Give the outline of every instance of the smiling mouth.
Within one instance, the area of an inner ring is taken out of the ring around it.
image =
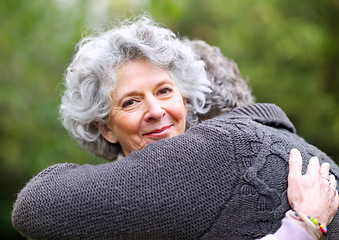
[[[170,125],[163,127],[164,128],[154,130],[143,135],[144,136],[152,138],[160,138],[168,135],[171,129],[172,125]]]

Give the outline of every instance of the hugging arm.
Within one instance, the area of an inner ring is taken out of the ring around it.
[[[204,161],[212,158],[211,152],[207,151],[202,152],[198,150],[204,146],[211,149],[214,147],[221,148],[228,139],[215,143],[207,143],[201,142],[202,136],[197,133],[193,136],[187,133],[185,135],[148,145],[143,150],[134,152],[127,157],[114,162],[95,166],[91,165],[60,164],[50,167],[31,180],[19,194],[12,215],[13,224],[19,232],[30,238],[37,239],[102,239],[129,238],[138,239],[189,238],[198,239],[206,232],[218,214],[222,206],[232,193],[225,177],[224,170],[221,166],[222,162]],[[217,159],[233,159],[226,152],[213,153]],[[232,177],[236,176],[235,172],[230,171]],[[190,144],[184,144],[188,140]]]
[[[311,152],[313,156],[319,156],[320,162],[329,161],[331,165],[331,172],[338,180],[339,168],[326,155],[306,143],[292,132],[286,131],[281,135],[281,115],[277,120],[278,124],[266,126],[257,121],[259,117],[276,108],[270,105],[256,105],[241,111],[241,115],[235,112],[216,119],[208,120],[191,128],[180,136],[150,144],[140,151],[133,152],[127,157],[112,163],[93,166],[89,165],[61,164],[48,168],[28,183],[19,194],[13,210],[12,219],[14,227],[25,236],[34,239],[104,239],[125,238],[160,239],[164,238],[201,239],[253,239],[262,237],[278,229],[286,211],[290,209],[287,198],[288,154],[287,146],[293,145],[301,151],[305,159],[309,158]],[[327,239],[336,239],[339,231],[339,223],[337,214],[329,226]],[[256,122],[243,115],[247,112],[252,115],[254,110],[259,113],[255,115]],[[276,130],[271,126],[280,126]]]
[[[142,165],[137,158],[142,156],[132,156],[133,162],[123,160],[113,163],[96,166],[87,165],[81,166],[73,164],[58,164],[47,169],[34,178],[20,194],[13,212],[15,226],[25,235],[37,239],[49,239],[53,238],[66,239],[84,239],[95,237],[106,239],[122,236],[127,237],[133,237],[160,238],[164,236],[171,236],[169,230],[176,226],[178,230],[184,230],[175,221],[196,211],[186,206],[182,213],[176,211],[184,206],[175,205],[173,195],[186,196],[182,185],[177,193],[163,182],[161,188],[156,187],[150,188],[144,184],[149,184],[145,179],[154,179],[153,183],[157,183],[156,177],[160,178],[162,165],[157,164],[156,161],[145,161],[150,168]],[[311,159],[306,175],[301,175],[301,155],[293,149],[291,153],[288,194],[291,205],[294,210],[302,212],[308,216],[314,216],[327,225],[333,217],[338,207],[338,194],[333,194],[332,188],[336,188],[336,182],[329,184],[323,180],[328,176],[328,164],[323,164],[321,168],[316,158]],[[318,239],[306,224],[296,219],[288,212],[283,220],[283,226],[273,235],[278,239],[283,239],[292,232],[297,239],[302,236],[313,237],[308,239]],[[195,217],[204,219],[207,224],[213,216],[200,215]],[[183,198],[175,198],[184,204],[188,197],[195,199],[195,195],[190,195]],[[179,182],[173,178],[167,178],[173,185]],[[156,174],[152,176],[142,172],[147,171],[152,172],[152,168]],[[178,161],[173,165],[168,164],[168,167],[178,166]],[[202,229],[207,226],[199,225]],[[165,218],[159,217],[168,214]],[[199,239],[199,234],[194,236]],[[265,239],[271,239],[268,235]]]
[[[322,225],[329,225],[336,213],[339,205],[339,201],[337,189],[337,183],[334,176],[329,174],[330,164],[328,163],[323,163],[320,167],[318,157],[313,157],[310,159],[307,171],[304,175],[301,174],[302,164],[300,152],[294,149],[291,151],[290,170],[288,178],[288,196],[291,207],[296,211],[297,211],[311,217],[317,218]]]
[[[293,210],[288,211],[285,218],[282,221],[282,225],[275,234],[262,239],[263,240],[269,240],[274,238],[278,240],[290,239],[294,239],[298,240],[303,239],[316,240],[322,238],[326,233],[326,226],[328,226],[337,212],[339,205],[339,198],[337,189],[337,183],[333,175],[329,175],[329,171],[330,167],[329,163],[324,163],[320,166],[319,161],[317,157],[312,157],[309,161],[307,172],[302,176],[302,158],[300,152],[296,149],[292,149],[290,154],[288,182],[288,199]],[[313,217],[311,219],[318,219],[319,224],[312,222],[309,217]]]

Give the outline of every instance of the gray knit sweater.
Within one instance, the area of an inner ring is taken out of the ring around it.
[[[318,156],[321,162],[328,161],[331,165],[331,172],[339,180],[339,168],[328,156],[296,135],[294,127],[280,108],[270,104],[256,104],[252,106],[237,109],[232,112],[217,118],[209,120],[191,128],[184,134],[174,138],[156,142],[116,162],[99,165],[78,165],[67,163],[52,166],[42,172],[30,181],[19,194],[12,213],[12,219],[14,227],[25,236],[34,239],[221,239],[254,239],[276,231],[279,227],[286,211],[290,208],[286,194],[289,153],[292,148],[298,148],[304,157],[304,168],[311,156]],[[328,228],[328,239],[339,239],[339,213]]]

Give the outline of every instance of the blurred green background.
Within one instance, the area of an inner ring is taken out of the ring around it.
[[[11,1],[1,0],[0,5],[0,150],[0,239],[23,239],[11,226],[10,216],[12,205],[17,193],[29,179],[48,166],[59,162],[90,163],[96,164],[106,162],[80,150],[75,142],[68,137],[58,120],[58,107],[62,90],[63,73],[70,59],[74,47],[83,32],[107,23],[116,17],[136,15],[145,11],[149,13],[158,21],[181,35],[204,40],[213,45],[219,46],[224,54],[236,61],[244,77],[248,77],[257,102],[277,103],[285,111],[295,125],[299,134],[309,142],[317,146],[339,163],[339,31],[339,0],[304,0],[296,1],[274,0],[215,0],[211,1],[201,0],[71,0],[15,0]]]

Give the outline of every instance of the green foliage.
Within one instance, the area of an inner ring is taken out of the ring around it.
[[[339,52],[338,12],[339,6],[336,0],[321,1],[315,0],[288,1],[278,0],[249,0],[245,1],[231,0],[227,1],[221,0],[208,1],[202,0],[141,0],[137,1],[111,0],[53,0],[49,1],[33,0],[16,0],[14,1],[1,1],[0,12],[0,85],[0,185],[2,189],[0,193],[0,238],[5,239],[22,239],[11,226],[10,214],[15,195],[30,178],[49,165],[62,162],[87,163],[97,164],[105,162],[80,150],[76,143],[68,136],[58,120],[58,106],[60,102],[60,94],[63,88],[61,84],[64,70],[71,56],[75,43],[80,39],[82,32],[88,30],[94,25],[106,24],[110,20],[122,15],[140,14],[144,11],[148,12],[159,22],[184,36],[205,40],[209,43],[220,47],[225,55],[235,60],[244,76],[248,77],[258,102],[273,102],[282,107],[295,125],[300,135],[339,161],[339,78],[338,74]]]
[[[339,162],[339,153],[338,149],[339,141],[338,135],[339,109],[339,66],[339,34],[337,28],[339,21],[339,6],[336,0],[329,1],[305,0],[292,2],[279,0],[253,0],[243,1],[231,0],[227,1],[217,0],[211,2],[200,0],[189,0],[177,4],[178,11],[173,15],[167,12],[166,8],[175,9],[172,5],[177,1],[163,0],[152,0],[152,14],[159,22],[164,22],[175,31],[193,38],[203,39],[209,43],[220,47],[223,53],[237,62],[242,74],[250,79],[250,84],[258,102],[270,102],[275,103],[284,109],[295,125],[299,134],[311,143],[323,150]]]
[[[1,117],[0,122],[0,174],[1,178],[0,185],[2,190],[0,194],[0,234],[2,239],[10,239],[17,235],[16,231],[11,227],[10,214],[15,195],[31,177],[50,165],[60,162],[69,162],[82,163],[89,162],[96,163],[100,161],[79,150],[75,142],[69,138],[58,121],[58,107],[60,100],[60,85],[65,66],[68,62],[75,43],[80,37],[81,33],[84,29],[83,17],[79,14],[75,16],[71,10],[60,12],[54,3],[49,1],[2,1],[0,9],[0,20],[2,24],[0,36],[0,71],[1,75],[0,102]]]

